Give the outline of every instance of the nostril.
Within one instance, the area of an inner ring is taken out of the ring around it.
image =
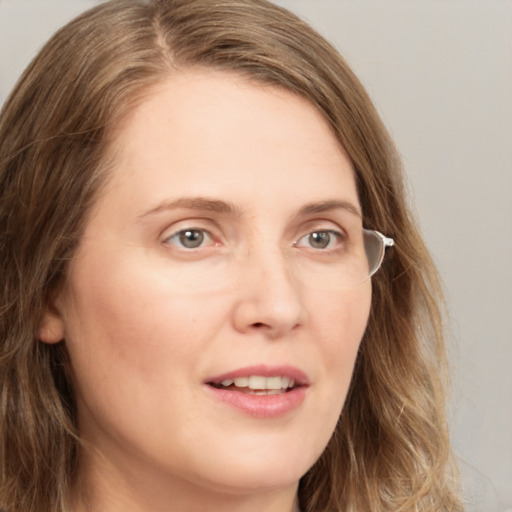
[[[252,323],[253,327],[259,328],[264,327],[265,324],[261,322],[257,322],[253,324]]]

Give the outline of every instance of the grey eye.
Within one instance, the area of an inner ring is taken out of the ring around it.
[[[185,230],[187,231],[182,231],[179,235],[180,242],[184,247],[189,248],[196,248],[202,245],[204,239],[204,235],[201,231],[197,230]]]
[[[204,230],[196,229],[186,229],[178,232],[171,236],[168,240],[168,242],[182,248],[189,249],[195,249],[201,247],[205,242],[208,238],[208,236]]]
[[[326,231],[318,231],[308,234],[308,240],[309,244],[312,248],[319,249],[324,249],[328,247],[330,243],[333,236],[332,232]]]

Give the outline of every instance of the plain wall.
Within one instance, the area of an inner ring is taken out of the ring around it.
[[[497,512],[512,508],[512,110],[512,1],[500,0],[279,0],[281,4],[304,16],[341,51],[368,89],[402,153],[421,226],[445,282],[451,321],[447,327],[454,382],[450,412],[450,421],[454,446],[459,455],[469,512]],[[47,37],[73,15],[98,2],[91,0],[0,0],[0,105],[4,100],[19,74]]]

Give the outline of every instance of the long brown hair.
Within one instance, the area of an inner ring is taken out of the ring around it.
[[[195,66],[234,71],[258,82],[282,87],[308,100],[321,112],[353,162],[366,227],[379,229],[397,241],[380,272],[374,277],[371,315],[355,368],[352,384],[338,426],[322,457],[300,482],[299,497],[303,512],[346,511],[460,511],[445,418],[444,388],[445,360],[442,333],[441,296],[436,272],[408,209],[398,154],[363,87],[336,51],[321,36],[289,12],[263,0],[113,0],[89,10],[56,33],[26,70],[2,110],[0,121],[0,261],[2,287],[0,309],[0,506],[4,512],[64,512],[79,459],[75,403],[64,369],[67,358],[65,342],[53,346],[38,341],[37,332],[44,311],[51,306],[51,297],[63,282],[90,207],[109,171],[105,153],[118,121],[157,83],[181,68]]]

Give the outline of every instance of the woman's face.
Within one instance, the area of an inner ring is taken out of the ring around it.
[[[40,332],[43,340],[53,343],[64,337],[69,351],[81,433],[103,458],[89,454],[89,465],[101,464],[127,481],[138,482],[141,474],[163,475],[170,482],[206,489],[243,492],[268,488],[293,488],[324,450],[340,415],[369,313],[371,290],[369,282],[349,290],[338,286],[344,272],[344,235],[360,232],[362,222],[352,166],[319,113],[304,100],[274,87],[258,85],[228,73],[192,70],[177,74],[162,84],[127,117],[118,131],[111,151],[116,160],[112,176],[92,210],[80,246],[70,266],[68,283],[57,301],[58,316],[48,316]]]

